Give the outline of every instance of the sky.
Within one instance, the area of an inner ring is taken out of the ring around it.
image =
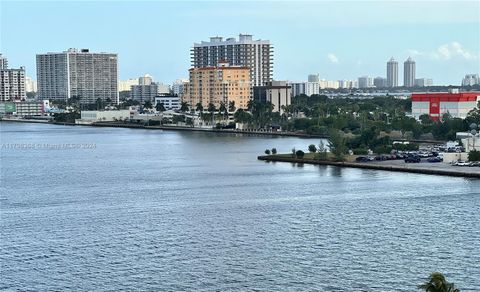
[[[308,74],[318,74],[326,80],[356,79],[360,76],[386,76],[386,63],[392,56],[399,61],[399,83],[403,85],[403,63],[410,55],[416,62],[416,78],[432,78],[436,85],[459,85],[465,74],[480,73],[480,1],[259,1],[67,1],[16,1],[0,0],[0,52],[9,59],[10,68],[25,66],[28,76],[35,78],[35,57],[37,53],[60,52],[70,48],[88,48],[92,51],[118,53],[119,65],[119,79],[124,80],[150,74],[159,82],[170,83],[179,78],[187,78],[190,65],[190,50],[195,42],[206,41],[212,36],[237,37],[239,33],[253,34],[254,39],[270,40],[274,47],[274,80],[306,81]]]

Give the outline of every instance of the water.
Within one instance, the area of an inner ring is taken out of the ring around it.
[[[480,291],[480,261],[480,180],[331,167],[262,162],[255,158],[267,148],[275,147],[281,152],[288,152],[294,147],[305,150],[309,144],[320,142],[315,139],[256,137],[202,133],[155,131],[132,129],[77,127],[36,124],[1,123],[1,130],[0,263],[0,290],[165,291],[239,291],[251,290],[274,291],[412,291],[433,271],[443,272],[464,291]],[[51,149],[65,143],[97,145],[94,149]],[[40,144],[30,149],[13,149],[4,146],[24,143]]]

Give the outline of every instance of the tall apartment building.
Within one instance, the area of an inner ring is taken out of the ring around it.
[[[22,100],[26,99],[25,80],[25,68],[20,66],[20,69],[8,69],[8,60],[0,54],[0,101],[9,101]]]
[[[184,92],[185,84],[190,80],[186,79],[176,79],[172,85],[172,90],[173,94],[177,96],[182,97],[182,96]]]
[[[387,87],[397,87],[398,85],[398,62],[392,57],[387,63]]]
[[[433,80],[428,78],[417,78],[419,79],[415,79],[415,86],[424,87],[433,86]]]
[[[387,79],[382,77],[376,77],[373,82],[375,87],[380,88],[388,87],[387,86]]]
[[[320,93],[320,86],[319,82],[292,82],[294,83],[289,83],[289,86],[291,86],[291,90],[292,96],[293,97],[303,94],[309,96]]]
[[[262,102],[271,102],[273,106],[273,111],[282,114],[284,113],[283,106],[287,106],[291,104],[291,86],[285,81],[273,81],[268,83],[264,86],[256,86],[253,88],[254,94],[254,100]]]
[[[416,64],[414,60],[410,57],[408,57],[408,58],[404,63],[404,86],[407,87],[411,87],[415,86],[415,78]]]
[[[229,102],[234,101],[237,109],[241,108],[246,109],[251,96],[250,92],[251,88],[250,77],[250,68],[243,66],[232,66],[225,62],[220,62],[218,66],[198,68],[191,68],[189,71],[190,77],[189,82],[186,86],[182,101],[186,102],[194,109],[198,103],[202,104],[203,108],[207,109],[209,103],[213,103],[218,109],[222,102],[228,106]]]
[[[466,74],[462,81],[462,86],[470,86],[480,84],[480,78],[478,74]]]
[[[211,37],[209,42],[194,43],[191,53],[191,59],[193,68],[217,67],[219,63],[224,61],[233,66],[249,67],[250,80],[252,86],[260,86],[272,80],[273,72],[273,47],[268,40],[253,40],[252,35],[240,34],[238,42],[235,38],[228,38],[224,41],[222,37]]]
[[[25,68],[20,66],[20,69],[0,69],[0,101],[7,101],[22,100],[26,99],[25,80]]]
[[[363,76],[358,78],[358,84],[359,88],[369,88],[374,86],[373,78],[369,76]]]
[[[93,104],[99,98],[105,101],[109,99],[113,102],[118,103],[118,77],[117,54],[109,53],[92,53],[87,49],[83,49],[79,51],[76,49],[71,49],[60,53],[55,53],[37,54],[36,60],[37,64],[37,73],[38,95],[40,99],[51,99],[66,100],[73,97],[80,97],[80,103],[85,104]]]
[[[118,88],[119,92],[126,91],[130,91],[132,85],[139,85],[139,81],[138,78],[131,78],[133,79],[123,80],[118,81]]]
[[[130,95],[130,99],[138,101],[142,104],[143,104],[147,101],[149,101],[153,103],[154,99],[158,94],[158,87],[156,83],[151,83],[147,85],[133,85],[131,86]]]
[[[3,57],[1,53],[0,56],[0,69],[8,69],[8,62],[7,58]]]

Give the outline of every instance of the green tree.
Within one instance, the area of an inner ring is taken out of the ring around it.
[[[164,104],[159,102],[160,103],[157,103],[155,107],[158,112],[162,112],[166,111],[165,106],[164,108]]]
[[[272,148],[271,151],[271,152],[273,155],[277,154],[277,149],[276,148]]]
[[[315,153],[317,150],[316,146],[314,144],[310,144],[308,147],[309,152],[311,153]]]
[[[202,103],[200,103],[200,102],[196,104],[196,111],[202,113],[204,109]]]
[[[420,285],[418,285],[418,288],[423,290],[426,292],[459,292],[460,290],[455,288],[454,283],[450,283],[446,281],[445,277],[442,273],[436,272],[435,272],[431,274],[426,282]]]
[[[270,151],[271,150],[267,149],[265,150],[265,154],[270,155]]]
[[[105,103],[101,98],[97,98],[95,103],[97,111],[98,110],[103,110],[105,107]]]
[[[228,104],[228,111],[231,112],[235,112],[236,108],[235,105],[235,101],[230,101]]]
[[[150,103],[152,102],[148,100],[144,103],[143,107],[147,109],[152,109],[153,107],[152,103]]]
[[[301,159],[303,158],[305,153],[301,150],[299,150],[295,152],[296,157],[300,159]]]
[[[180,110],[181,112],[185,112],[189,111],[189,107],[187,102],[182,102],[181,105]]]
[[[221,102],[219,108],[219,112],[223,114],[223,118],[225,121],[225,116],[228,116],[228,113],[226,105],[224,102]]]
[[[474,150],[473,150],[469,152],[468,156],[468,160],[471,161],[480,161],[480,151]]]
[[[344,136],[340,131],[336,130],[332,130],[329,135],[329,139],[328,139],[330,151],[334,156],[336,161],[342,161],[344,160],[344,156],[347,150],[346,144],[346,140]]]

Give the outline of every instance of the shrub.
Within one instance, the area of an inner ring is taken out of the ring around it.
[[[308,148],[309,152],[314,153],[318,150],[317,149],[315,145],[313,144],[309,145]]]
[[[271,151],[271,152],[273,155],[277,154],[277,152],[276,148],[272,148]]]
[[[367,155],[368,153],[368,149],[364,148],[357,148],[353,150],[353,153],[356,155]]]
[[[468,156],[468,160],[471,161],[480,161],[480,151],[474,150],[473,150],[469,152]]]
[[[265,154],[270,155],[270,151],[271,150],[267,149],[265,150]]]
[[[299,151],[295,151],[297,152],[295,153],[297,158],[303,159],[301,158],[303,158],[305,153],[301,150],[297,150]]]
[[[292,153],[292,157],[295,157],[296,153],[296,149],[294,148],[293,147],[291,151]]]

